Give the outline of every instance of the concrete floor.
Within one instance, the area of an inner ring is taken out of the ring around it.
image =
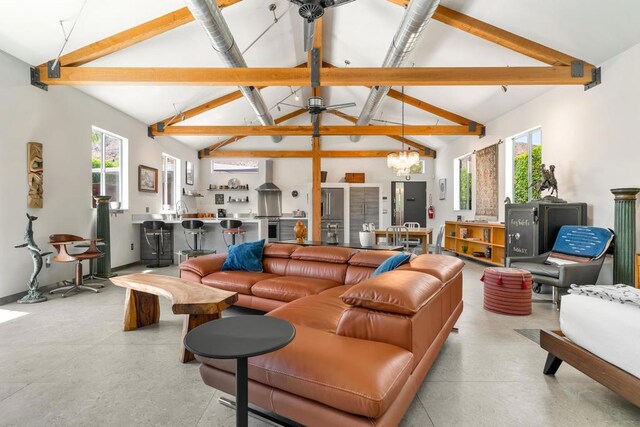
[[[58,295],[51,296],[49,302],[33,305],[8,304],[0,307],[0,426],[234,426],[234,412],[216,402],[220,393],[204,385],[200,379],[196,363],[182,364],[177,361],[182,318],[172,314],[167,301],[161,299],[161,324],[126,333],[121,330],[124,290],[113,285],[98,294],[86,292],[63,299]],[[469,262],[465,268],[464,311],[458,323],[459,333],[451,335],[402,422],[402,426],[605,426],[640,425],[640,410],[569,366],[563,365],[555,377],[545,377],[541,371],[547,354],[534,343],[513,329],[558,328],[558,314],[548,303],[535,303],[533,315],[524,317],[501,316],[482,309],[481,266]],[[177,269],[173,267],[158,271],[163,274],[177,274]],[[224,315],[242,315],[243,310],[229,309]],[[250,425],[267,425],[256,420],[250,420]],[[119,274],[142,270],[136,267]]]

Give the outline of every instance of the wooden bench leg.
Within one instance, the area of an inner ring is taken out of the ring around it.
[[[220,313],[215,314],[189,314],[185,315],[183,322],[183,327],[181,340],[180,345],[180,355],[179,355],[181,363],[186,363],[195,359],[194,355],[184,347],[184,339],[187,333],[193,329],[200,325],[220,318]]]
[[[160,312],[159,297],[155,295],[134,290],[127,288],[126,293],[123,326],[123,330],[126,331],[134,330],[138,328],[154,324],[159,322]]]
[[[546,375],[555,375],[555,374],[562,363],[563,362],[561,359],[550,353],[549,353],[544,367],[543,372]]]

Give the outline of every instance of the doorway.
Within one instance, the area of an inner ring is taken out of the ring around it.
[[[402,225],[407,222],[414,222],[419,223],[421,227],[426,227],[427,215],[427,183],[424,181],[417,181],[413,182],[407,181],[394,181],[392,184],[392,207],[392,225]]]

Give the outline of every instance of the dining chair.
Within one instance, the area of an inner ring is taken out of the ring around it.
[[[390,226],[386,228],[386,237],[387,245],[396,246],[403,246],[404,250],[408,250],[409,230],[406,226]]]

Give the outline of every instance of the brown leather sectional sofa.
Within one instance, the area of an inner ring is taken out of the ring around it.
[[[365,252],[333,247],[300,247],[295,245],[267,244],[263,260],[264,273],[219,272],[225,255],[198,257],[180,265],[182,278],[239,293],[239,305],[269,311],[268,315],[288,320],[296,326],[296,336],[292,343],[277,352],[249,359],[250,402],[308,426],[344,425],[395,426],[400,422],[462,310],[462,260],[442,255],[421,255],[394,271],[370,278],[371,272],[394,252]],[[199,358],[201,374],[206,384],[231,394],[235,390],[234,361]]]

